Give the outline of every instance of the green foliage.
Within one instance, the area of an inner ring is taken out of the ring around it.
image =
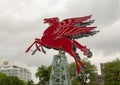
[[[6,75],[5,74],[0,72],[0,80],[6,77]]]
[[[72,85],[91,85],[95,85],[95,78],[97,74],[96,71],[96,67],[90,63],[91,62],[85,59],[83,59],[83,61],[86,65],[87,67],[84,72],[87,74],[91,75],[89,76],[90,82],[87,84],[83,81],[83,77],[78,77],[78,75],[76,75],[76,67],[75,63],[68,64],[70,65],[70,72],[72,80]],[[39,82],[38,85],[46,85],[44,84],[48,83],[50,76],[51,66],[47,66],[49,67],[43,65],[42,66],[38,68],[36,75],[37,78],[39,78]]]
[[[76,74],[76,66],[75,66],[75,63],[72,63],[70,64],[70,73],[71,73],[71,77],[72,77],[72,85],[95,85],[95,80],[97,75],[97,69],[96,66],[91,64],[90,61],[87,60],[87,59],[84,59],[82,60],[87,67],[86,69],[83,69],[83,72],[81,72],[82,74],[80,76]],[[89,80],[90,80],[90,81]],[[89,82],[88,81],[89,81]],[[87,83],[86,83],[87,82]]]
[[[43,65],[42,66],[38,68],[36,75],[37,79],[38,77],[39,79],[38,85],[46,85],[44,84],[48,83],[50,76],[51,66],[47,66],[49,67]]]
[[[105,63],[104,66],[104,84],[107,85],[120,85],[120,60],[119,59],[115,59],[117,60],[113,60],[112,62]]]
[[[28,80],[27,85],[34,85],[34,84],[33,80],[29,81]]]
[[[0,74],[0,85],[25,85],[25,82],[21,80],[17,77],[13,76],[6,76],[5,74],[1,73]]]

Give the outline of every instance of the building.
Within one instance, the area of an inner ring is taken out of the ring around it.
[[[100,74],[96,76],[96,80],[95,81],[96,85],[104,85],[104,79],[103,81],[104,74],[104,70],[103,72],[104,68],[104,64],[106,63],[100,63],[101,74]]]
[[[105,63],[100,63],[100,66],[102,78],[104,75],[104,71],[103,71]]]
[[[28,68],[26,64],[16,61],[12,61],[5,59],[0,59],[0,72],[4,73],[9,76],[16,76],[22,80],[26,81],[26,82],[31,80],[31,73]]]
[[[96,85],[103,85],[103,79],[102,75],[97,75],[96,80]]]

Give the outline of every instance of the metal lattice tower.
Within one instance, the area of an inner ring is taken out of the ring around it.
[[[50,78],[49,83],[49,85],[71,85],[71,81],[70,76],[69,67],[67,61],[67,57],[66,57],[64,52],[60,51],[59,50],[59,54],[54,56],[53,58],[52,67]]]

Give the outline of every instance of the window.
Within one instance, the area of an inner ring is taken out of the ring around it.
[[[4,65],[8,65],[8,61],[4,61],[3,64]]]
[[[19,67],[14,65],[13,68],[17,68]]]

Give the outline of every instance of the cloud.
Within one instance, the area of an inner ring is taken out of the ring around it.
[[[92,14],[95,19],[96,19],[97,23],[98,24],[103,26],[105,25],[109,25],[115,22],[118,17],[118,16],[120,5],[118,0],[115,1],[111,0],[104,0],[98,1],[94,0],[90,1],[91,0],[87,1],[89,0],[79,0],[73,1],[71,0],[67,5],[64,12],[65,12],[67,18],[68,17],[77,16],[81,15],[85,15]]]
[[[104,28],[104,30],[101,30],[100,33],[97,34],[94,40],[93,38],[92,41],[95,43],[92,43],[92,47],[94,47],[96,49],[101,50],[106,54],[111,55],[112,53],[116,53],[120,51],[119,42],[120,42],[119,37],[120,39],[120,32],[119,34],[120,26],[120,20],[119,20],[115,22],[111,25]]]

